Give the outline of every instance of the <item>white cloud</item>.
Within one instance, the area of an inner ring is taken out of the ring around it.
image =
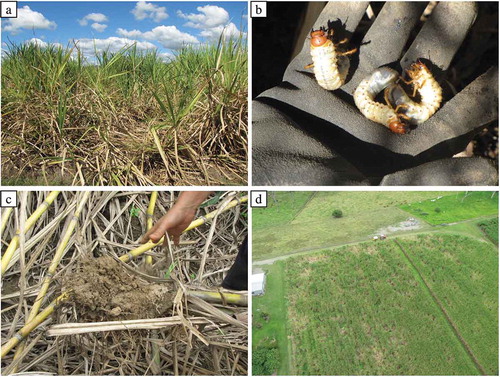
[[[48,45],[47,43],[42,40],[38,38],[32,38],[29,40],[25,41],[25,44],[32,44],[36,45],[40,47],[47,47]]]
[[[50,46],[48,45],[60,48],[63,48],[63,45],[59,43],[56,42],[52,43],[48,43],[38,38],[32,38],[30,39],[25,41],[24,43],[27,44],[33,44],[43,48]]]
[[[171,53],[165,52],[163,53],[159,53],[159,57],[160,57],[162,61],[167,62],[169,62],[175,59],[175,55]]]
[[[85,38],[74,40],[74,41],[77,46],[86,56],[94,55],[94,51],[101,52],[106,50],[112,52],[116,52],[126,47],[136,44],[137,48],[140,50],[156,49],[155,45],[149,42],[140,42],[125,38],[114,37],[110,37],[105,39],[95,39]]]
[[[138,30],[132,30],[128,31],[128,30],[122,28],[118,28],[116,32],[117,32],[117,34],[123,37],[129,38],[136,39],[142,38],[143,34],[144,33]]]
[[[108,25],[95,22],[95,23],[92,24],[91,27],[92,28],[97,31],[99,32],[103,32],[107,27],[107,26]]]
[[[184,26],[190,27],[201,30],[200,35],[210,40],[217,40],[222,33],[226,38],[231,37],[238,37],[241,33],[234,23],[230,22],[230,17],[228,12],[224,9],[220,7],[212,5],[198,6],[197,9],[200,13],[185,14],[179,10],[177,11],[177,15],[182,18],[189,21]]]
[[[54,21],[48,20],[42,13],[35,11],[31,10],[29,6],[24,6],[18,9],[18,18],[8,18],[1,21],[6,25],[3,27],[3,31],[10,32],[13,36],[21,32],[21,29],[45,29],[52,30],[56,29],[57,25]]]
[[[79,18],[78,23],[82,26],[84,26],[88,25],[89,21],[92,21],[96,23],[102,23],[108,21],[108,20],[107,16],[101,13],[91,13],[80,19]]]
[[[150,31],[144,32],[137,30],[133,30],[129,31],[121,28],[117,29],[117,34],[124,37],[131,38],[142,39],[159,42],[164,48],[173,49],[179,49],[189,44],[198,44],[200,43],[198,39],[190,34],[182,32],[174,26],[158,26]]]
[[[178,16],[189,21],[184,25],[186,26],[198,29],[207,29],[216,27],[227,24],[229,21],[229,13],[224,9],[220,7],[212,5],[202,6],[196,8],[201,13],[184,14],[182,11],[178,10],[177,13]]]
[[[131,12],[135,17],[136,20],[143,20],[149,18],[156,22],[159,22],[168,17],[165,7],[161,7],[152,3],[148,3],[144,1],[137,2],[135,8]]]
[[[240,32],[234,23],[230,23],[225,26],[219,26],[212,28],[204,30],[199,34],[204,37],[210,40],[218,40],[222,33],[225,38],[238,37],[241,35],[246,36],[246,33]]]

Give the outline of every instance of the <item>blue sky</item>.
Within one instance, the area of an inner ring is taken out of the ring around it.
[[[197,44],[217,40],[222,31],[227,35],[239,35],[240,31],[247,32],[247,2],[150,2],[146,1],[124,2],[27,2],[19,1],[18,6],[18,19],[2,19],[2,42],[11,41],[19,44],[29,41],[43,45],[47,43],[58,43],[66,46],[71,40],[77,40],[80,47],[86,54],[91,54],[95,46],[100,50],[107,48],[117,50],[128,44],[135,42],[140,49],[156,48],[167,56],[186,44]]]

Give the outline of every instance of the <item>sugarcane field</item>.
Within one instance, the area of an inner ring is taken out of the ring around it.
[[[269,191],[266,208],[252,208],[252,375],[319,376],[407,376],[412,375],[439,376],[499,375],[498,321],[499,269],[498,191],[274,191]]]
[[[48,375],[247,375],[248,365],[247,254],[247,197],[245,192],[102,191],[17,191],[17,207],[2,208],[1,219],[2,266],[1,315],[1,375],[21,374]],[[174,223],[184,213],[181,221]]]
[[[29,2],[19,1],[17,18],[4,18],[1,30],[2,38],[1,107],[2,123],[2,185],[60,185],[68,186],[241,185],[247,182],[248,118],[247,114],[248,68],[246,2],[216,3],[170,2],[128,2],[82,1],[76,6],[70,2]]]

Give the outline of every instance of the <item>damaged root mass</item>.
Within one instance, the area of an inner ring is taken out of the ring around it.
[[[77,314],[82,321],[100,321],[154,318],[162,316],[172,305],[172,287],[164,284],[154,284],[146,281],[137,276],[130,273],[117,261],[111,257],[106,256],[94,259],[86,259],[79,262],[74,270],[63,278],[63,290],[72,292],[68,302],[74,306]]]

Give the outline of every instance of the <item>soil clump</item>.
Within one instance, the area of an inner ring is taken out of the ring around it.
[[[168,284],[157,284],[149,282],[131,273],[117,261],[108,255],[99,258],[85,259],[79,262],[74,269],[63,278],[63,291],[71,291],[68,302],[74,306],[80,321],[88,322],[154,318],[161,317],[172,305],[173,293],[173,286]]]

